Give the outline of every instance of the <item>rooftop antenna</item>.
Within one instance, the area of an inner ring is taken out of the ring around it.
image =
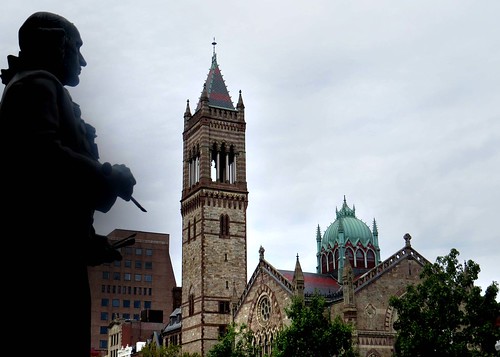
[[[215,38],[214,36],[212,44],[213,46],[213,55],[215,55],[215,47],[217,43],[216,44]]]

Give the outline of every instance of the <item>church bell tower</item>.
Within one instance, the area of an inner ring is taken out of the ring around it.
[[[192,115],[189,100],[184,114],[183,149],[183,172],[181,206],[182,224],[182,351],[192,353],[196,352],[205,357],[211,347],[218,342],[218,337],[225,332],[227,325],[232,322],[232,304],[234,297],[242,294],[247,282],[247,236],[246,211],[248,203],[248,195],[246,177],[245,121],[243,100],[240,91],[237,104],[235,109],[218,65],[214,40],[211,66],[196,108]]]

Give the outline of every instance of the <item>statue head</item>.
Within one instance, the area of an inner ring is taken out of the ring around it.
[[[59,79],[63,85],[76,86],[79,82],[79,76],[81,72],[81,67],[86,66],[86,62],[80,51],[80,47],[84,44],[75,25],[60,15],[48,12],[37,12],[28,17],[19,30],[19,43],[20,49],[19,58],[23,61],[23,66],[27,69],[41,69],[49,71]]]

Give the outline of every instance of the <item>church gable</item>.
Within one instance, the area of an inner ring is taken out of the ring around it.
[[[289,323],[286,313],[285,308],[291,304],[293,293],[293,287],[291,282],[269,263],[264,259],[263,254],[264,250],[261,246],[260,253],[260,261],[246,287],[244,292],[239,300],[235,310],[234,321],[237,325],[245,324],[252,330],[256,338],[263,341],[259,344],[263,346],[272,340],[272,339],[281,328]]]
[[[410,246],[411,235],[405,234],[406,246],[354,281],[349,290],[355,292],[352,303],[347,307],[345,297],[337,300],[331,305],[331,316],[341,316],[344,320],[348,320],[355,324],[357,339],[357,344],[362,355],[368,355],[368,351],[376,351],[379,356],[392,356],[396,333],[392,325],[397,318],[397,312],[389,304],[389,299],[393,296],[400,296],[404,294],[409,284],[418,284],[420,280],[420,274],[424,266],[431,263]],[[349,288],[344,285],[342,290]],[[344,296],[347,291],[342,291]]]

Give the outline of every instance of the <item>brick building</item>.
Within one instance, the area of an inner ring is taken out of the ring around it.
[[[175,307],[174,295],[177,288],[169,251],[169,234],[160,233],[135,231],[117,229],[108,234],[108,239],[112,243],[135,233],[135,244],[120,249],[123,259],[112,263],[89,268],[89,278],[92,295],[91,326],[91,342],[93,350],[105,355],[108,351],[108,326],[115,320],[120,318],[134,322],[145,321],[154,311],[156,317],[161,316],[160,325],[167,323],[169,316]]]

